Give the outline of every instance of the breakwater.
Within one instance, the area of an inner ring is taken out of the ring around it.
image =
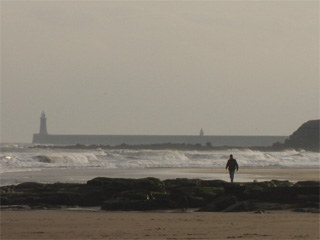
[[[208,144],[212,146],[250,147],[255,146],[272,146],[275,142],[283,143],[289,136],[209,136],[181,135],[68,135],[46,134],[34,134],[32,143],[63,145],[73,144],[94,145],[110,145],[112,146],[124,144],[131,145],[156,144],[165,144],[169,143],[174,144],[199,144],[204,145]]]

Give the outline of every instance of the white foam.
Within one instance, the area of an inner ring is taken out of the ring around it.
[[[15,148],[19,150],[13,151],[11,147],[9,151],[2,151],[0,154],[0,172],[29,171],[34,169],[61,168],[78,168],[99,167],[108,169],[149,168],[224,168],[230,153],[233,154],[237,160],[241,168],[319,168],[319,153],[304,151],[299,151],[291,150],[280,152],[268,152],[234,149],[226,151],[189,151],[167,150],[92,150],[72,150],[50,149],[43,149]]]

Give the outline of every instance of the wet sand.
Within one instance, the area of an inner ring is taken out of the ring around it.
[[[277,180],[288,180],[292,182],[303,181],[320,181],[320,169],[314,168],[316,169],[240,169],[235,175],[236,180],[241,182],[246,181],[250,182],[255,180],[260,181],[265,181],[263,180],[269,181],[274,179]],[[180,170],[190,173],[209,174],[207,173],[218,174],[222,175],[226,174],[226,170],[222,169],[186,169],[184,170]]]
[[[279,212],[266,212],[265,214],[243,213],[178,213],[140,212],[92,212],[70,211],[48,211],[1,211],[1,239],[319,239],[319,214],[307,213]]]

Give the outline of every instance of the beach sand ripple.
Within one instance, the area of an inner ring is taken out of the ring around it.
[[[1,211],[1,239],[319,239],[319,214],[305,213],[297,213],[284,211],[280,212],[273,211],[262,214],[246,213],[194,213],[189,212],[185,213],[151,212],[103,212],[59,211]]]

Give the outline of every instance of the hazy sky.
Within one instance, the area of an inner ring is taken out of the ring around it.
[[[1,142],[31,142],[33,133],[39,133],[40,115],[43,109],[46,113],[48,132],[54,134],[185,134],[198,135],[202,127],[206,135],[289,135],[307,120],[319,119],[319,1],[313,1],[93,1],[1,1]]]

